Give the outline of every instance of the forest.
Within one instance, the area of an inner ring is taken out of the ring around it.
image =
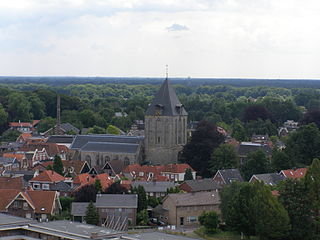
[[[8,128],[8,123],[12,121],[29,121],[35,119],[41,119],[42,121],[39,127],[40,132],[48,129],[54,125],[56,116],[56,100],[57,92],[61,97],[61,122],[68,122],[79,128],[93,128],[97,134],[111,124],[125,131],[129,129],[134,120],[144,119],[144,113],[163,79],[157,79],[153,81],[146,79],[139,83],[135,80],[125,79],[120,80],[112,79],[94,82],[98,79],[91,79],[91,83],[86,83],[87,79],[74,80],[68,78],[65,83],[61,79],[54,84],[55,78],[39,78],[25,79],[0,77],[0,127],[1,133]],[[238,140],[248,140],[253,133],[262,134],[277,135],[277,129],[285,121],[289,119],[302,122],[306,113],[312,113],[320,109],[320,96],[318,87],[320,81],[308,80],[289,80],[281,87],[260,85],[269,82],[277,82],[273,80],[258,80],[250,86],[246,86],[255,80],[244,80],[241,86],[235,86],[234,82],[241,82],[241,80],[225,80],[225,84],[221,85],[222,80],[216,79],[198,81],[193,79],[185,80],[173,79],[172,83],[180,100],[187,110],[189,115],[189,121],[208,120],[226,129]],[[115,117],[116,112],[127,113],[122,117]],[[294,81],[299,88],[292,87]],[[310,83],[314,84],[307,88]]]

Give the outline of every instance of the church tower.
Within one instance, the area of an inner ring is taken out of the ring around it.
[[[145,147],[146,161],[155,165],[160,164],[177,163],[179,153],[187,142],[187,118],[188,114],[179,100],[174,90],[170,84],[167,77],[160,89],[156,94],[154,99],[148,108],[145,115]]]

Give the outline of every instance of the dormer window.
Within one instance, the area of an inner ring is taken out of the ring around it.
[[[162,115],[164,107],[162,104],[157,104],[155,107],[155,114],[158,116]]]
[[[182,114],[183,105],[181,104],[177,104],[176,107],[177,112],[180,114]]]

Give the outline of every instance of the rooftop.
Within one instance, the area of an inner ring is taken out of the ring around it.
[[[169,194],[164,198],[163,203],[167,198],[171,198],[177,207],[178,206],[184,206],[205,205],[215,205],[220,204],[220,197],[218,192],[216,191],[213,191],[209,192],[204,192],[184,193]]]

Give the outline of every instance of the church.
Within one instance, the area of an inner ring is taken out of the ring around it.
[[[177,163],[179,153],[187,142],[187,119],[188,115],[185,109],[179,100],[174,90],[170,84],[168,78],[166,78],[145,113],[145,137],[139,136],[95,135],[76,135],[70,148],[74,153],[72,159],[86,161],[93,167],[102,167],[107,161],[117,160],[121,161],[126,165],[137,163],[145,163],[155,165]]]

